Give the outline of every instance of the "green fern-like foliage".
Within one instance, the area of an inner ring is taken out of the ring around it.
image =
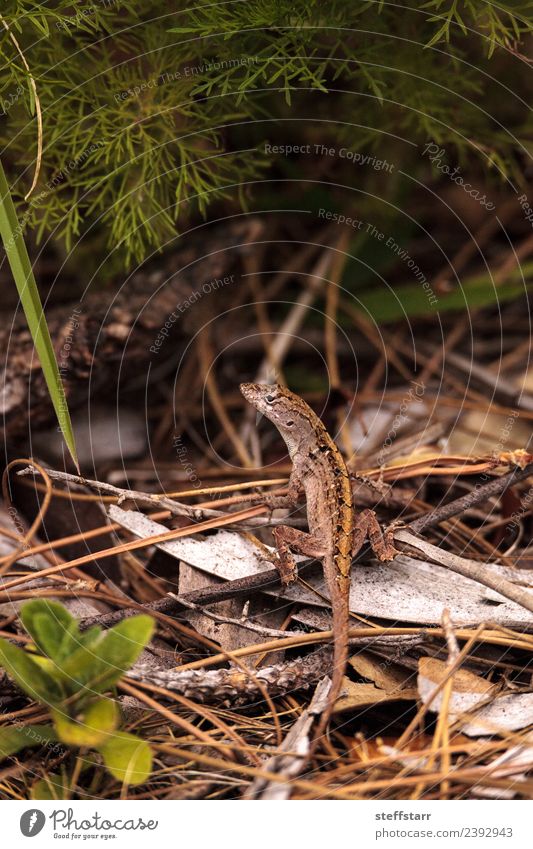
[[[499,178],[510,174],[520,179],[520,147],[531,135],[526,111],[513,106],[520,96],[528,97],[518,57],[533,28],[532,3],[492,4],[478,0],[433,0],[408,11],[404,4],[342,0],[254,0],[198,5],[175,2],[171,11],[163,0],[141,5],[130,0],[90,0],[37,3],[32,0],[4,0],[0,31],[0,131],[4,160],[23,222],[42,239],[58,239],[70,253],[74,247],[98,245],[100,261],[108,252],[123,268],[166,245],[192,217],[221,202],[240,207],[252,196],[256,205],[261,183],[278,164],[264,154],[266,139],[342,143],[386,157],[394,150],[395,161],[407,168],[420,167],[419,146],[429,139],[446,146],[460,163],[474,158],[479,166]],[[39,157],[38,181],[29,198],[24,199],[32,183]],[[39,144],[38,111],[42,116],[42,140]]]

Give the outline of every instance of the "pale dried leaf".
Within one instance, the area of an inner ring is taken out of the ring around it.
[[[523,782],[527,779],[525,773],[533,769],[533,735],[526,735],[523,745],[512,747],[490,762],[491,775],[496,779],[512,777],[513,781]],[[513,790],[509,789],[486,786],[476,786],[472,788],[473,796],[481,798],[511,799],[517,795]]]
[[[401,555],[391,563],[357,566],[352,570],[351,609],[364,615],[415,623],[440,624],[443,609],[447,608],[455,626],[470,625],[489,620],[501,624],[526,630],[533,628],[533,614],[520,606],[489,589],[442,566]],[[509,580],[516,580],[517,571],[491,563],[491,570]],[[533,582],[533,571],[520,570],[519,577],[522,582]]]
[[[461,669],[453,674],[453,687],[448,710],[450,725],[458,722],[458,726],[463,733],[469,736],[485,736],[519,730],[533,723],[533,693],[516,693],[498,694],[496,686],[467,670]],[[429,709],[437,714],[442,706],[443,694],[442,690],[429,702],[435,688],[450,673],[445,662],[430,658],[421,658],[419,663],[418,689],[424,705],[429,703]],[[465,713],[472,714],[475,711],[475,716],[462,717]]]
[[[474,719],[462,726],[463,733],[473,737],[497,734],[504,734],[510,731],[516,731],[529,726],[533,724],[533,693],[512,693],[499,696],[490,704],[483,707],[477,711]]]
[[[515,418],[510,429],[509,424],[508,414],[474,410],[464,410],[461,415],[456,425],[452,429],[444,444],[447,453],[474,456],[489,455],[494,451],[502,450],[500,444],[502,431],[507,430],[509,435],[505,446],[506,450],[523,447],[528,444],[531,434],[529,423]]]

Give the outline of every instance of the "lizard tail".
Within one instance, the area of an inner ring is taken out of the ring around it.
[[[320,718],[311,743],[309,758],[313,755],[324,735],[332,715],[335,704],[340,694],[348,660],[349,604],[348,596],[349,578],[338,576],[332,588],[332,599],[333,631],[334,637],[333,668],[331,678],[332,683],[328,696],[328,703]]]

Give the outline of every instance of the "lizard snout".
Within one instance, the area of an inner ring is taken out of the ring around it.
[[[258,396],[259,392],[259,385],[252,383],[240,383],[240,390],[243,395],[249,402],[254,403]]]

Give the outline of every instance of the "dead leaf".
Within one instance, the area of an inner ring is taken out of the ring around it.
[[[491,774],[495,779],[512,777],[513,781],[522,782],[526,780],[526,773],[533,768],[533,735],[526,735],[524,739],[524,744],[512,747],[504,752],[490,763]],[[472,791],[474,796],[481,798],[511,799],[517,795],[513,790],[509,789],[486,786],[473,786]]]
[[[449,724],[457,723],[462,732],[470,737],[498,734],[519,730],[533,723],[533,693],[497,693],[497,687],[479,676],[465,669],[459,669],[453,676],[453,688],[449,704]],[[438,713],[442,705],[443,694],[442,690],[428,703],[435,688],[450,672],[445,662],[430,658],[421,658],[419,663],[418,689],[424,705],[429,703],[429,709],[434,713]]]
[[[453,693],[478,694],[485,696],[494,690],[494,685],[489,682],[485,679],[466,669],[461,668],[454,673],[453,678],[454,682],[453,689]],[[443,661],[434,658],[426,657],[422,657],[419,661],[419,686],[422,679],[424,690],[428,684],[433,689],[449,676],[449,666]],[[431,704],[436,705],[440,697],[440,693]]]
[[[349,659],[350,666],[362,677],[370,680],[380,689],[385,691],[390,695],[404,691],[414,689],[414,677],[413,673],[405,669],[400,665],[385,659],[377,657],[370,652],[357,652]]]
[[[359,709],[386,702],[405,701],[414,701],[418,700],[418,691],[414,688],[406,689],[402,691],[396,690],[390,693],[385,690],[378,687],[371,683],[356,683],[345,677],[341,695],[336,701],[334,711],[336,713],[350,710],[355,712]]]

